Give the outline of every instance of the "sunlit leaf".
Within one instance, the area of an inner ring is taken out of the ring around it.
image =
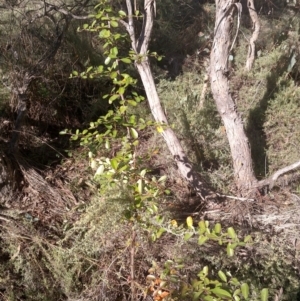
[[[262,289],[261,294],[261,301],[268,301],[268,299],[269,293],[267,288],[263,288],[265,289]]]
[[[117,92],[118,93],[122,95],[123,95],[125,91],[125,87],[120,87]]]
[[[158,182],[162,182],[166,181],[167,177],[168,176],[165,175],[161,176],[158,180]]]
[[[86,73],[87,73],[93,69],[93,66],[91,66],[87,68]]]
[[[110,78],[112,79],[116,78],[118,74],[117,71],[113,71],[112,73],[111,71]]]
[[[198,243],[199,245],[203,245],[208,239],[208,237],[204,236],[199,236]]]
[[[200,221],[198,225],[199,227],[199,234],[204,234],[206,232],[206,228],[205,221],[201,220],[203,221]]]
[[[97,168],[97,170],[95,174],[96,175],[101,175],[104,171],[104,167],[105,166],[101,165]]]
[[[146,168],[145,170],[144,168],[140,173],[141,177],[145,177],[145,176],[147,172]]]
[[[118,162],[116,158],[112,158],[110,161],[111,167],[115,170],[117,170],[119,162],[118,164]]]
[[[118,28],[118,22],[113,20],[111,20],[110,23],[111,26],[116,28],[117,26]]]
[[[134,128],[130,128],[130,132],[132,137],[135,139],[139,138],[138,137],[138,133]]]
[[[94,169],[96,168],[97,164],[97,162],[96,161],[92,159],[90,163],[91,168]]]
[[[106,139],[105,144],[105,148],[108,149],[110,148],[110,144],[108,139]]]
[[[136,106],[138,104],[133,100],[129,99],[127,100],[128,104],[129,104],[133,106]]]
[[[214,228],[214,230],[216,234],[220,234],[221,232],[221,224],[219,223],[217,223]]]
[[[164,131],[163,127],[159,126],[156,127],[158,133],[162,133]]]
[[[211,292],[218,296],[219,297],[223,298],[223,297],[227,298],[231,298],[232,297],[230,293],[227,291],[219,287],[217,287],[212,289],[211,288]]]
[[[195,233],[189,232],[184,235],[184,240],[186,241],[190,239],[194,234]]]
[[[224,272],[220,270],[219,272],[218,270],[218,275],[222,281],[227,282],[227,278]]]
[[[118,53],[118,48],[117,47],[113,47],[110,51],[110,53],[114,55],[115,57]]]
[[[127,58],[121,58],[121,61],[124,63],[128,64],[132,63],[131,59]]]
[[[247,283],[243,283],[241,286],[241,291],[244,298],[245,299],[247,300],[249,296],[249,287]]]
[[[105,65],[108,65],[110,63],[111,59],[110,57],[107,57],[104,62]]]
[[[110,104],[115,100],[119,98],[121,96],[119,94],[115,94],[113,95],[109,98],[109,102]]]
[[[188,217],[187,217],[186,221],[188,228],[193,228],[193,220],[191,216],[190,216]]]
[[[227,232],[230,238],[235,239],[236,238],[236,234],[234,229],[231,227],[230,226],[227,230]]]
[[[121,10],[118,12],[119,16],[125,16],[123,17],[127,16],[126,12]]]
[[[137,182],[138,186],[138,191],[141,195],[143,193],[144,189],[144,180],[143,179],[139,179]]]
[[[227,253],[227,254],[230,258],[231,257],[234,255],[234,249],[231,248],[231,244],[229,242],[226,249]]]
[[[108,38],[110,35],[110,31],[106,29],[102,29],[99,34],[99,37],[102,38]]]

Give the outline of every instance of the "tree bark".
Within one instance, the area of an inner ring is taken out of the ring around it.
[[[198,173],[193,170],[192,165],[189,161],[181,145],[179,140],[174,132],[171,128],[167,126],[168,122],[163,109],[161,105],[160,101],[150,67],[148,60],[146,58],[143,62],[135,64],[139,73],[144,86],[150,108],[152,114],[156,122],[166,125],[167,127],[163,130],[162,135],[173,157],[177,164],[180,173],[191,185],[197,194],[203,198],[203,199],[211,193],[204,185],[204,181],[200,177]]]
[[[226,132],[230,147],[233,164],[235,182],[239,191],[243,194],[257,182],[253,169],[252,164],[250,145],[244,129],[242,119],[238,112],[234,101],[231,96],[228,77],[229,71],[227,67],[228,60],[231,44],[232,44],[231,31],[234,15],[236,8],[235,4],[228,0],[220,0],[216,2],[216,14],[215,33],[214,40],[211,52],[210,65],[210,77],[212,93],[219,113],[225,126]]]
[[[251,38],[250,38],[248,54],[246,64],[246,70],[250,71],[252,67],[254,62],[255,56],[255,43],[258,37],[260,30],[260,24],[259,20],[254,4],[254,0],[248,0],[247,4],[248,6],[250,16],[253,23],[253,33]]]
[[[177,164],[181,176],[187,180],[198,195],[203,199],[213,193],[205,185],[199,174],[193,170],[192,165],[189,161],[181,145],[179,140],[173,130],[168,126],[168,122],[161,104],[157,91],[147,55],[149,43],[153,26],[153,16],[155,12],[155,0],[144,0],[144,21],[142,30],[138,39],[136,39],[132,15],[132,5],[131,0],[126,0],[128,16],[128,23],[122,21],[121,24],[125,27],[129,34],[133,50],[137,53],[139,58],[135,63],[137,69],[142,81],[147,97],[151,112],[156,122],[163,125],[162,135],[173,157]]]

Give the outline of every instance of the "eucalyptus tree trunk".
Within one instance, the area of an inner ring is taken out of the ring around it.
[[[236,105],[231,95],[230,91],[229,80],[228,59],[233,41],[231,33],[233,24],[233,19],[234,15],[239,9],[237,5],[230,0],[216,0],[216,20],[215,25],[214,40],[211,52],[210,65],[210,77],[212,93],[219,113],[225,126],[226,132],[230,147],[233,163],[235,183],[237,187],[242,194],[255,185],[257,181],[253,171],[250,145],[244,129],[242,119],[237,110]]]
[[[143,27],[139,36],[136,40],[136,38],[133,21],[132,0],[126,0],[128,18],[128,22],[120,21],[128,32],[131,40],[131,44],[133,49],[138,56],[139,60],[136,60],[135,65],[140,76],[146,93],[150,109],[155,121],[162,125],[162,135],[166,143],[168,148],[177,164],[181,176],[187,180],[199,196],[203,199],[207,196],[212,194],[210,190],[205,185],[199,174],[193,170],[192,165],[189,161],[183,149],[179,140],[173,130],[168,126],[168,122],[163,109],[158,95],[147,54],[153,23],[153,19],[156,8],[155,0],[144,0],[144,20]]]

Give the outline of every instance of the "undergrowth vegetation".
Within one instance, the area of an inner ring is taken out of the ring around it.
[[[20,140],[19,162],[28,162],[12,172],[17,180],[22,172],[28,176],[19,181],[11,200],[0,199],[0,300],[96,301],[154,300],[158,301],[227,300],[298,301],[300,268],[299,219],[300,188],[298,173],[288,174],[274,189],[245,202],[231,196],[233,179],[230,150],[225,131],[211,95],[207,75],[214,20],[214,6],[208,1],[157,1],[157,19],[149,56],[153,62],[158,92],[170,125],[175,130],[195,168],[218,193],[219,198],[203,202],[181,178],[160,134],[166,126],[153,121],[141,86],[134,70],[135,55],[126,47],[130,44],[117,23],[127,16],[124,11],[115,11],[104,1],[97,9],[94,24],[80,24],[79,31],[68,35],[60,54],[61,63],[47,69],[46,76],[30,85],[30,110]],[[230,77],[232,93],[243,119],[250,142],[256,175],[261,178],[300,159],[300,100],[299,77],[299,14],[283,6],[283,1],[259,1],[258,5],[262,27],[253,70],[247,73],[244,69],[251,24],[246,14],[232,56]],[[1,85],[0,104],[1,120],[9,119],[7,93]],[[14,124],[6,122],[0,125],[5,140]],[[0,164],[0,185],[6,176]],[[13,159],[2,160],[13,170]],[[135,17],[140,21],[142,17],[138,10]]]

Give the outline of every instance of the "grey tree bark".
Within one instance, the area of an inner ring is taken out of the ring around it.
[[[233,24],[234,15],[237,9],[235,4],[230,0],[218,0],[216,3],[216,20],[215,25],[214,40],[211,52],[210,63],[210,78],[212,93],[219,113],[225,126],[226,132],[230,147],[233,164],[235,182],[238,189],[242,194],[255,184],[257,181],[253,171],[250,145],[244,129],[242,119],[237,110],[236,105],[231,95],[228,76],[229,72],[227,64],[232,41],[231,31]]]

